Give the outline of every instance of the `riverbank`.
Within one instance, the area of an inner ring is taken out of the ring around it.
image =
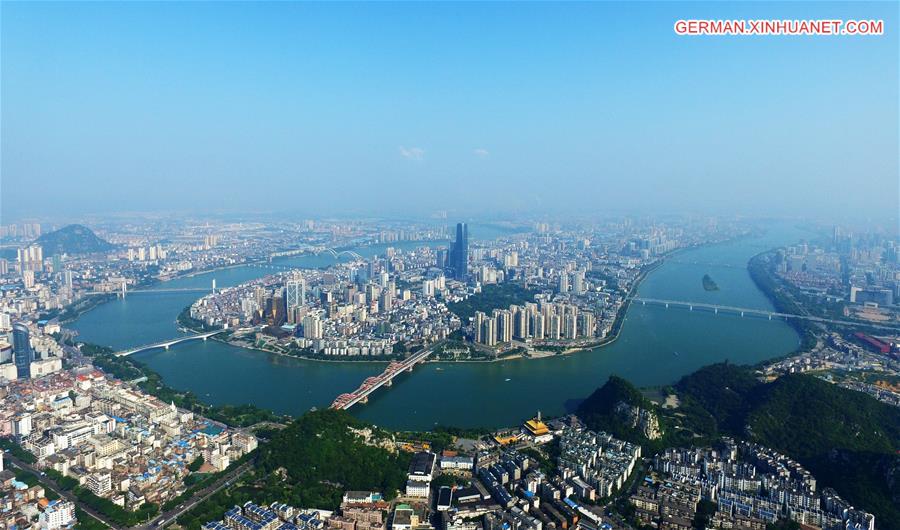
[[[748,272],[755,285],[766,297],[777,311],[782,313],[805,314],[804,310],[785,295],[779,286],[780,281],[771,270],[770,261],[774,253],[774,248],[753,256],[748,263]],[[801,339],[800,344],[795,351],[788,353],[785,357],[789,357],[809,351],[815,347],[817,342],[816,325],[807,320],[797,319],[788,319],[788,323],[797,333]]]

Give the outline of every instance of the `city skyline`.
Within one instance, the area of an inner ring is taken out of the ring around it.
[[[297,212],[302,215],[426,215],[441,208],[463,217],[488,210],[500,214],[531,210],[550,214],[606,212],[797,215],[836,215],[895,219],[898,199],[897,15],[889,3],[717,4],[470,4],[463,10],[451,4],[25,4],[3,3],[2,215],[5,223],[30,216],[104,214],[124,211]],[[884,19],[885,35],[814,37],[692,37],[675,35],[672,23],[683,18],[811,18]]]
[[[0,1],[0,530],[900,530],[900,347],[900,2],[593,1],[582,2]]]

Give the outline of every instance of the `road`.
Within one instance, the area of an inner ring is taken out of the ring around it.
[[[170,523],[208,498],[230,484],[236,479],[248,471],[252,466],[252,462],[246,462],[221,477],[213,484],[204,489],[197,492],[187,501],[181,504],[176,508],[160,514],[150,520],[147,524],[135,527],[133,528],[142,529],[148,529],[158,524],[162,525]]]
[[[117,525],[112,523],[91,508],[79,502],[74,494],[61,488],[52,478],[46,475],[41,476],[42,470],[38,469],[27,463],[17,458],[10,453],[4,453],[3,458],[19,469],[28,471],[36,475],[44,487],[53,491],[61,497],[74,503],[82,510],[111,528],[117,530],[121,528]]]

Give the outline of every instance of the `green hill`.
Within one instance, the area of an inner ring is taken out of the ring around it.
[[[796,374],[784,376],[771,383],[760,383],[749,369],[726,364],[717,364],[702,369],[683,378],[675,387],[683,404],[678,411],[697,434],[706,439],[726,435],[753,440],[778,450],[798,460],[816,476],[822,487],[830,486],[851,503],[875,514],[878,527],[887,530],[900,530],[900,409],[880,402],[865,394],[841,388],[814,377]]]
[[[355,418],[345,411],[323,410],[307,413],[293,420],[284,429],[272,431],[270,441],[260,445],[256,452],[253,469],[230,486],[219,491],[176,519],[179,525],[188,530],[199,530],[205,522],[220,519],[229,508],[251,500],[258,503],[284,502],[293,506],[335,509],[340,505],[344,490],[381,491],[389,498],[404,488],[410,455],[391,451],[375,445],[386,440],[390,435]],[[363,438],[365,432],[369,433],[368,441]]]
[[[576,413],[591,430],[603,430],[619,438],[629,441],[646,445],[648,441],[639,430],[635,428],[616,411],[616,406],[620,403],[646,408],[653,408],[652,404],[641,394],[639,390],[626,380],[616,376],[610,376],[606,383],[595,391],[579,405]]]
[[[389,497],[404,487],[408,462],[407,455],[392,453],[380,447],[365,444],[353,430],[374,429],[373,437],[378,437],[378,432],[371,426],[342,411],[324,410],[305,414],[274,435],[269,443],[261,448],[258,464],[265,473],[273,473],[282,467],[286,473],[286,480],[303,498],[297,499],[300,506],[336,507],[339,503],[344,490],[369,490],[380,491]]]
[[[681,403],[677,409],[665,410],[650,404],[640,391],[624,379],[614,376],[578,406],[577,414],[592,430],[603,430],[623,439],[643,445],[647,455],[666,447],[712,444],[723,435],[755,441],[780,451],[799,461],[816,476],[821,487],[830,486],[851,503],[876,515],[877,528],[888,530],[900,530],[900,409],[880,402],[863,393],[847,390],[814,377],[796,374],[784,376],[771,383],[761,383],[750,368],[723,363],[705,367],[682,378],[674,387]],[[616,405],[621,402],[653,410],[658,414],[663,438],[650,441],[616,412]]]
[[[115,246],[100,238],[90,229],[82,225],[73,224],[41,236],[34,242],[42,247],[45,256],[52,256],[62,254],[83,254],[109,251]]]
[[[611,414],[615,405],[620,402],[624,402],[632,405],[645,407],[651,404],[636,387],[626,380],[613,374],[604,385],[596,390],[585,400],[580,404],[579,409],[587,414]]]

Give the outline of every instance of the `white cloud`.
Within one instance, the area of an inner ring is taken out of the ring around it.
[[[425,150],[419,147],[408,147],[400,146],[399,151],[401,156],[406,159],[419,161],[424,159],[425,154]]]
[[[490,154],[490,153],[487,149],[481,148],[477,148],[473,150],[473,153],[476,157],[481,158],[487,158]]]

